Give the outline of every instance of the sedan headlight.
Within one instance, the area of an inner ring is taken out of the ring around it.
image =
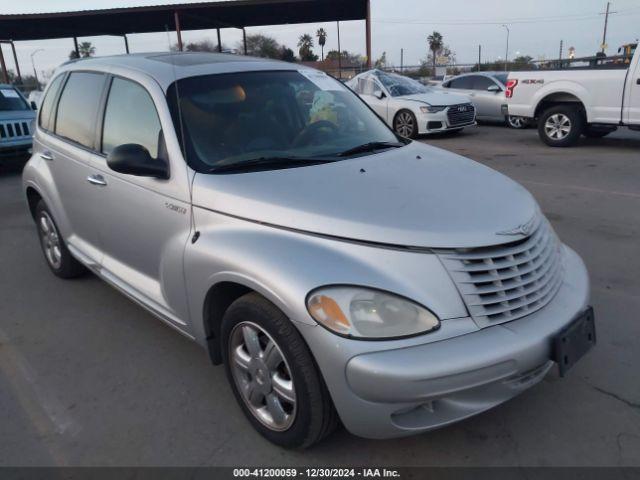
[[[426,106],[421,106],[420,109],[422,113],[435,113],[440,112],[446,109],[448,107],[444,106],[435,106],[430,105]]]
[[[307,308],[311,316],[322,325],[337,334],[350,337],[364,339],[379,339],[411,336],[436,330],[440,325],[438,318],[431,312],[425,308],[409,300],[396,295],[369,288],[345,286],[332,286],[320,288],[312,292],[307,299]]]

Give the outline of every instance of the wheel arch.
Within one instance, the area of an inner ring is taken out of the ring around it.
[[[574,92],[566,91],[559,91],[550,93],[542,97],[537,104],[534,113],[534,118],[539,118],[544,111],[554,106],[566,104],[571,104],[578,107],[586,119],[587,117],[587,110],[585,106],[585,103],[581,97]]]
[[[35,214],[36,208],[40,200],[43,200],[43,197],[37,189],[30,185],[28,185],[25,192],[28,206],[32,217],[35,219]]]

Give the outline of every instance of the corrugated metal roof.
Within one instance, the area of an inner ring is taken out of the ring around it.
[[[179,10],[181,30],[192,30],[231,27],[237,28],[254,26],[353,20],[362,20],[366,18],[367,0],[219,0],[210,2],[154,5],[60,12],[9,14],[0,16],[0,35],[6,40],[28,40],[106,35],[122,35],[128,33],[147,33],[175,29],[174,12]]]

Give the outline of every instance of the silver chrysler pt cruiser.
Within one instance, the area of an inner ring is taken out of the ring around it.
[[[49,268],[59,277],[72,278],[90,270],[187,337],[204,346],[214,364],[223,364],[237,401],[253,426],[270,441],[286,447],[306,447],[320,440],[341,423],[352,433],[369,438],[387,438],[423,432],[455,422],[500,404],[539,382],[556,363],[562,376],[596,341],[586,268],[577,254],[561,243],[529,192],[510,179],[469,159],[396,136],[353,92],[323,73],[298,65],[230,55],[197,53],[155,53],[81,60],[62,65],[48,86],[38,116],[32,156],[23,173],[24,190]]]

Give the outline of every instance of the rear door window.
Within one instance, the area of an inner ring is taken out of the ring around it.
[[[100,73],[86,72],[73,72],[69,76],[59,101],[55,126],[55,133],[60,136],[86,147],[93,148],[95,141],[95,130],[96,118],[104,85],[105,75]]]
[[[123,144],[138,144],[144,146],[149,152],[152,158],[157,158],[160,138],[161,126],[155,106],[149,93],[140,85],[132,81],[114,77],[110,90],[105,111],[102,146],[102,152],[107,155],[116,147]]]
[[[39,116],[39,123],[40,127],[46,130],[51,130],[53,126],[53,119],[51,118],[51,114],[54,108],[54,103],[62,83],[64,75],[59,75],[51,81],[51,84],[44,99],[41,104]]]

